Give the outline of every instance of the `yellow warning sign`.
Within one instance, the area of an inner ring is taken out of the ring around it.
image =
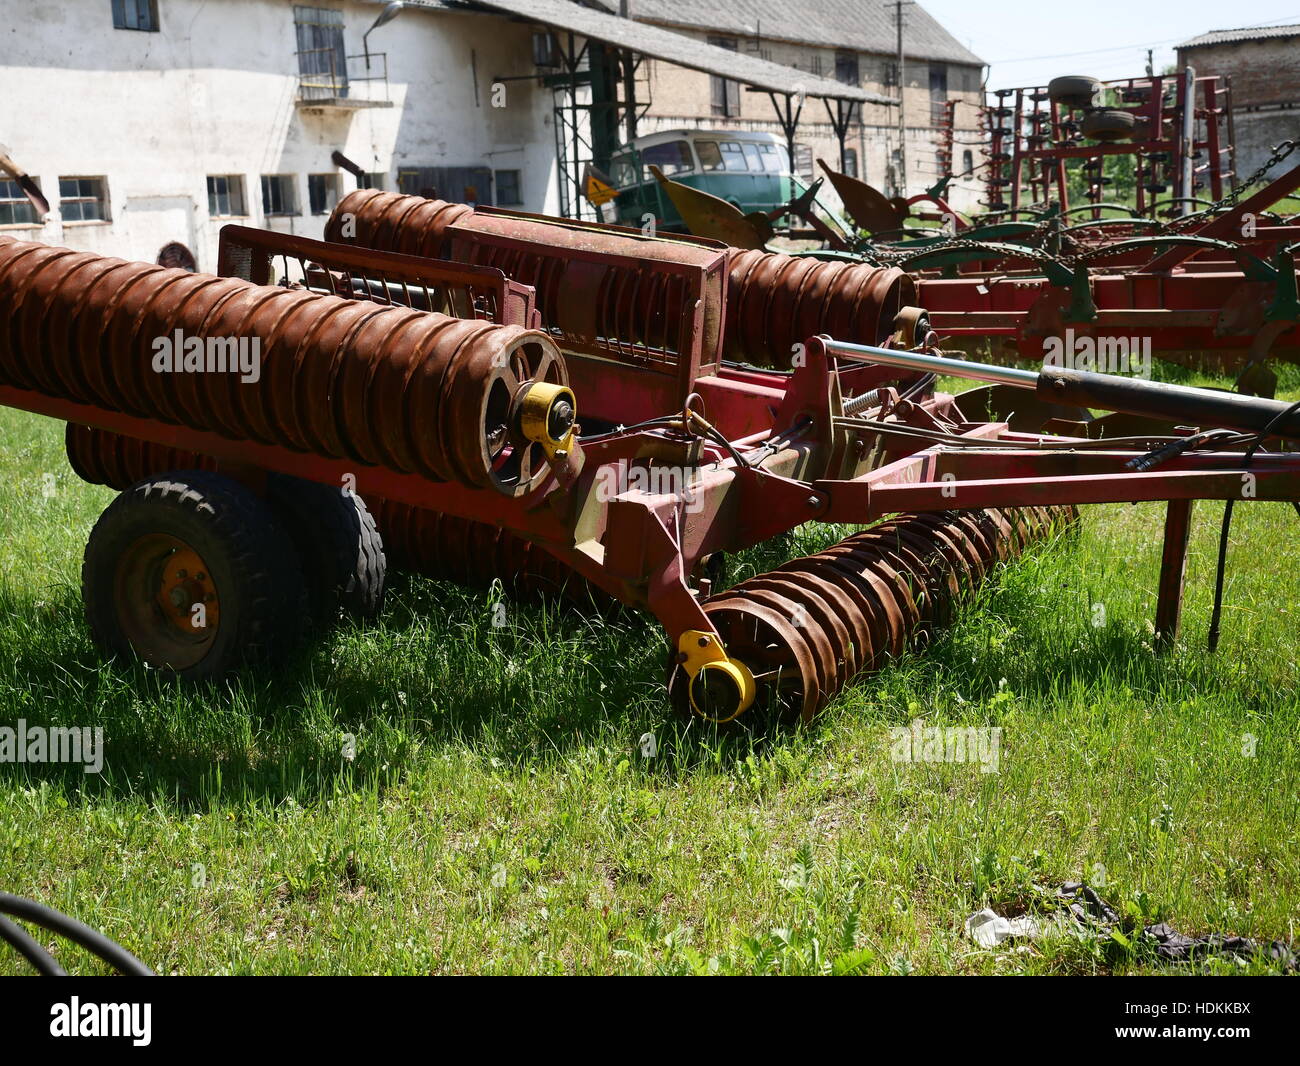
[[[592,205],[600,206],[614,199],[618,192],[602,176],[597,176],[597,172],[589,168],[584,175],[584,196]]]

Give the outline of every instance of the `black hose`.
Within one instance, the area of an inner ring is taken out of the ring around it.
[[[0,916],[0,938],[8,943],[33,965],[41,976],[67,976],[66,972],[59,965],[50,953],[24,930],[7,918]]]
[[[1219,640],[1227,551],[1235,499],[1226,500],[1221,526],[1216,569],[1215,590],[1210,625],[1207,637],[1207,645],[1210,652],[1216,652]],[[1254,455],[1273,428],[1300,408],[1300,400],[1276,415],[1260,433],[1244,454],[1242,469],[1248,468]],[[1293,501],[1292,505],[1300,516],[1300,504]]]
[[[99,932],[51,908],[22,897],[0,892],[0,914],[8,914],[59,934],[89,951],[126,976],[157,976],[133,955]],[[21,947],[7,936],[6,939],[21,951]]]

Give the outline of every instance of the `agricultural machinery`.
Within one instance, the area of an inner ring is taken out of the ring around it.
[[[102,646],[185,677],[208,678],[282,653],[307,625],[380,610],[385,563],[459,581],[499,581],[522,594],[553,591],[597,607],[615,601],[653,613],[669,639],[668,692],[683,710],[713,721],[811,717],[843,686],[947,621],[957,600],[1033,539],[1074,520],[1079,503],[1168,500],[1157,626],[1165,638],[1176,632],[1192,500],[1300,500],[1300,461],[1277,445],[1300,438],[1298,409],[1273,400],[1059,368],[1020,370],[946,356],[911,276],[894,266],[810,258],[374,191],[357,191],[338,204],[320,241],[232,226],[222,230],[219,276],[200,275],[0,237],[0,403],[65,420],[69,461],[83,479],[121,489],[89,535],[82,590],[91,631]],[[866,526],[831,548],[722,589],[722,559],[812,521]],[[941,374],[1016,391],[1039,424],[1028,430],[974,412],[971,400],[935,388]]]

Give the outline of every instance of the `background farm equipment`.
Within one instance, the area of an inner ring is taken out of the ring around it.
[[[1191,499],[1240,499],[1246,472],[1254,499],[1300,499],[1300,467],[1290,454],[1262,451],[1265,441],[1300,436],[1294,409],[1266,400],[1065,371],[1038,374],[944,358],[909,276],[896,268],[805,258],[375,192],[355,192],[336,207],[324,243],[228,226],[217,278],[8,240],[0,241],[0,402],[67,420],[69,461],[82,477],[124,489],[91,533],[82,584],[92,630],[103,646],[186,676],[205,677],[282,653],[304,624],[380,609],[386,550],[402,565],[434,574],[647,609],[663,624],[670,646],[669,689],[678,705],[712,721],[729,721],[758,706],[781,718],[809,718],[851,679],[919,640],[951,616],[953,603],[1033,539],[1074,519],[1076,503],[1170,499],[1158,624],[1165,637],[1176,630]],[[1037,392],[1046,411],[1100,407],[1189,428],[1099,440],[1016,430],[934,387],[941,373]],[[826,550],[721,591],[719,560],[812,521],[875,525]],[[196,362],[191,373],[160,371],[157,340],[177,336],[179,353],[208,356],[214,343],[257,338],[261,359],[255,379]]]
[[[1294,167],[1252,192],[1247,191],[1294,152],[1296,142],[1284,142],[1258,172],[1203,211],[1170,220],[1128,216],[1073,220],[1056,205],[1033,222],[1006,219],[970,224],[949,209],[941,212],[954,225],[946,230],[910,230],[904,239],[882,241],[861,236],[828,242],[828,249],[793,254],[833,262],[863,262],[900,268],[916,276],[916,297],[948,344],[976,355],[1012,355],[1041,362],[1045,339],[1071,334],[1082,339],[1138,338],[1155,357],[1193,367],[1242,372],[1242,388],[1270,396],[1276,382],[1265,363],[1271,356],[1294,361],[1300,356],[1300,301],[1297,297],[1295,251],[1300,245],[1300,225],[1268,210],[1300,187],[1300,167]],[[908,205],[890,202],[861,181],[828,170],[852,217],[864,228],[903,218]],[[701,223],[721,219],[709,234],[743,238],[754,220],[724,217],[721,207],[712,216],[696,215]],[[756,235],[739,247],[764,247]]]

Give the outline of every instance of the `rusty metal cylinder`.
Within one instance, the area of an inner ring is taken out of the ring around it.
[[[324,240],[429,258],[446,258],[445,247],[448,227],[473,215],[473,208],[467,205],[395,193],[359,189],[348,194],[338,203],[326,222]]]
[[[916,288],[912,277],[896,267],[880,268],[864,263],[829,261],[754,250],[733,250],[730,256],[726,327],[724,331],[724,354],[730,359],[783,369],[790,369],[796,345],[815,335],[824,334],[852,343],[880,344],[892,333],[894,318],[902,308],[916,303]]]
[[[326,238],[382,250],[445,258],[497,267],[510,278],[537,288],[537,305],[548,328],[656,345],[670,329],[683,308],[649,289],[650,281],[610,269],[604,278],[576,286],[574,273],[553,253],[556,247],[572,248],[574,258],[591,251],[654,257],[656,244],[680,254],[680,242],[651,240],[613,228],[475,212],[467,206],[360,189],[341,200],[326,225]],[[726,359],[789,370],[798,343],[822,333],[853,343],[880,344],[890,335],[898,311],[917,302],[914,280],[900,269],[839,260],[827,261],[756,250],[729,249],[726,318],[721,324],[705,319],[704,352],[716,351],[718,325],[722,325],[721,350]],[[538,251],[502,247],[491,239],[504,234],[532,241]],[[573,268],[579,274],[595,269],[589,262]],[[583,328],[571,330],[575,319],[583,320]]]
[[[741,582],[704,602],[704,609],[722,637],[728,655],[743,662],[763,683],[773,712],[780,717],[809,719],[853,677],[879,668],[888,659],[927,639],[934,628],[949,621],[960,598],[981,584],[997,564],[1015,556],[1028,544],[1078,516],[1074,507],[1029,508],[902,515],[851,536],[829,548]],[[675,698],[685,706],[685,677],[679,669],[669,681]]]
[[[686,271],[646,270],[646,261],[710,267],[720,263],[721,248],[688,238],[663,240],[633,231],[574,221],[492,211],[475,211],[466,205],[359,189],[339,203],[326,223],[326,239],[375,249],[427,256],[498,269],[512,280],[534,287],[542,323],[578,350],[595,343],[641,345],[676,352],[684,326],[692,321],[696,300]],[[699,327],[702,355],[705,362],[717,359],[722,311],[723,272],[720,266],[705,275],[703,317]]]
[[[535,445],[510,443],[510,414],[519,391],[535,381],[567,384],[567,371],[553,343],[543,332],[182,271],[0,237],[0,383],[101,408],[252,441],[517,495],[529,491],[546,472]]]
[[[474,587],[486,587],[497,579],[516,598],[532,599],[562,596],[581,604],[603,609],[613,604],[612,598],[537,545],[505,529],[363,493],[362,497],[381,535],[389,568]],[[73,470],[82,480],[122,491],[148,477],[175,470],[215,470],[216,464],[212,457],[70,422],[65,429],[66,454]]]

